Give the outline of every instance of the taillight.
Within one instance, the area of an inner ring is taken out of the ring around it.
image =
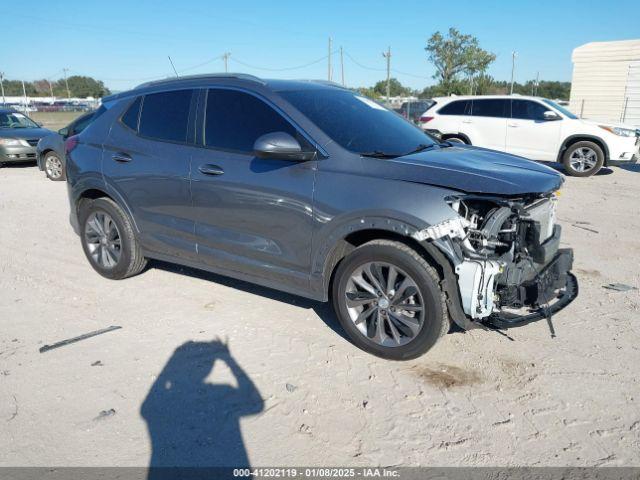
[[[75,135],[66,139],[65,144],[65,149],[67,153],[71,152],[78,144],[78,137],[79,136]]]
[[[433,120],[434,117],[430,116],[421,116],[420,118],[420,122],[422,123],[426,123],[432,120]]]

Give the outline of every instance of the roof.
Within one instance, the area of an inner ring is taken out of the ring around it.
[[[179,87],[185,85],[194,88],[202,87],[204,84],[211,83],[224,84],[226,80],[231,84],[235,85],[242,84],[253,84],[256,86],[265,87],[275,92],[283,91],[334,88],[346,89],[347,88],[333,82],[322,80],[293,80],[271,79],[263,79],[252,75],[240,73],[213,73],[209,74],[205,74],[175,77],[171,77],[141,84],[133,89],[108,96],[102,99],[103,103],[144,93],[148,91],[161,90],[163,87],[168,88]]]
[[[640,38],[633,40],[628,40],[604,42],[591,42],[580,46],[574,49],[572,55],[572,61],[575,63],[579,62],[600,61],[629,61],[640,60]]]
[[[543,97],[530,96],[515,94],[511,95],[461,95],[459,96],[455,95],[444,97],[433,97],[432,100],[437,101],[469,100],[470,99],[499,99],[512,98],[516,99],[539,100],[543,100]]]

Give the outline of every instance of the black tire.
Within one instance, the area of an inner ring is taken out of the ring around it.
[[[66,174],[64,166],[64,163],[57,154],[53,151],[49,151],[44,155],[43,164],[43,168],[47,177],[48,178],[53,181],[62,181],[66,179]],[[58,162],[59,166],[60,175],[58,176],[55,175],[56,169],[51,170],[46,163],[51,159],[51,161]]]
[[[426,260],[410,247],[400,242],[387,240],[375,240],[358,247],[340,262],[334,276],[331,293],[333,308],[342,327],[356,346],[372,354],[383,358],[395,360],[409,360],[420,356],[432,348],[439,338],[448,332],[450,325],[444,294],[439,285],[440,279],[438,273]],[[359,330],[350,316],[346,302],[347,285],[353,272],[359,267],[371,261],[391,264],[407,273],[415,282],[422,298],[425,316],[420,330],[407,344],[395,346],[384,346],[375,342]]]
[[[122,208],[109,198],[104,197],[83,202],[79,214],[81,240],[84,252],[92,267],[103,276],[110,279],[123,279],[138,274],[145,268],[147,261],[142,254],[139,243],[136,238],[131,221]],[[110,268],[106,268],[98,263],[91,255],[87,238],[87,222],[93,213],[106,213],[116,225],[120,239],[120,256],[116,264]]]
[[[463,137],[454,135],[446,136],[446,138],[443,138],[443,141],[449,141],[453,143],[456,143],[469,144],[467,140]]]
[[[588,177],[597,173],[603,166],[605,157],[603,151],[600,146],[593,142],[589,141],[579,141],[569,146],[563,154],[563,165],[568,175],[578,177]],[[583,171],[575,168],[572,164],[572,155],[582,149],[585,151],[590,150],[595,153],[597,160],[593,166]]]

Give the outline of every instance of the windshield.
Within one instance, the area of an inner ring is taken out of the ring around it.
[[[26,116],[20,113],[16,112],[4,112],[0,114],[0,128],[6,129],[25,128],[38,128],[37,124]]]
[[[345,149],[360,154],[376,152],[392,155],[401,155],[423,146],[435,145],[433,139],[395,113],[367,98],[350,92],[332,89],[313,90],[280,92],[282,96],[314,123],[332,139]]]
[[[578,117],[567,109],[548,99],[543,99],[544,102],[560,112],[567,117],[571,119],[578,119]]]

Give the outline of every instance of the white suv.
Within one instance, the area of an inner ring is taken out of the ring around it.
[[[634,163],[639,159],[640,129],[628,126],[582,120],[563,107],[543,97],[514,96],[458,96],[434,98],[435,103],[420,117],[420,125],[426,131],[445,140],[456,141],[522,156],[534,160],[555,161],[562,162],[569,175],[584,177],[595,174],[603,165],[607,166]]]

